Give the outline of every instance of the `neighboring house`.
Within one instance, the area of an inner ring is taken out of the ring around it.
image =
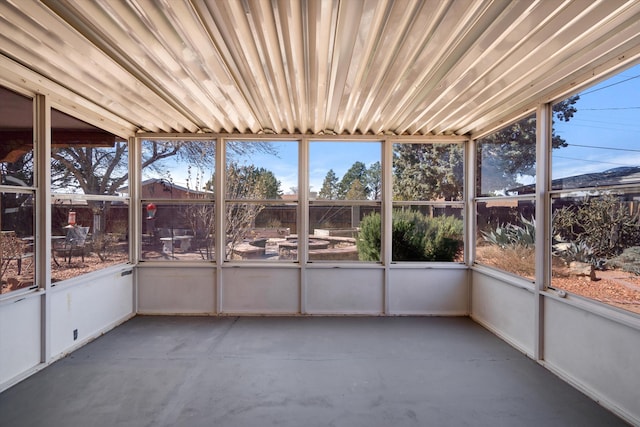
[[[640,167],[625,167],[627,166],[609,169],[602,172],[589,173],[560,178],[552,180],[552,190],[559,190],[593,188],[626,185],[637,185],[640,181]],[[535,192],[535,184],[518,187],[507,190],[506,193],[511,195],[524,194],[529,194]],[[626,193],[628,200],[640,197],[640,194],[632,194]]]
[[[154,199],[186,199],[193,198],[197,196],[201,197],[205,193],[174,184],[165,179],[153,178],[142,181],[141,186],[141,198]],[[129,194],[129,187],[122,187],[117,190],[121,193]]]

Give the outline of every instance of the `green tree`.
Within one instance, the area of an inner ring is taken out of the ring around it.
[[[225,187],[226,185],[226,199],[280,199],[282,195],[281,184],[272,172],[264,168],[253,165],[240,165],[236,162],[229,162],[227,166]],[[214,184],[213,177],[204,186],[211,189]]]
[[[395,200],[458,200],[462,199],[464,166],[463,161],[463,146],[459,144],[397,144],[394,148],[394,177],[393,188]]]
[[[351,182],[351,185],[345,196],[346,200],[362,200],[367,199],[367,190],[365,186],[361,182],[358,178]]]
[[[356,161],[347,171],[339,183],[337,190],[337,198],[342,200],[345,199],[354,181],[358,179],[364,187],[365,200],[370,193],[370,189],[366,187],[367,179],[367,166],[362,162]]]
[[[254,170],[250,179],[260,190],[262,193],[264,199],[281,199],[283,193],[280,187],[281,183],[276,177],[273,172],[260,167]]]
[[[481,168],[478,179],[482,189],[492,190],[497,189],[506,189],[520,185],[518,181],[520,175],[535,176],[536,148],[536,116],[533,114],[505,128],[478,140],[478,164]],[[578,110],[575,106],[580,96],[575,95],[553,105],[553,119],[568,122]],[[566,141],[554,131],[552,135],[552,145],[554,149],[567,146]]]
[[[367,173],[367,181],[370,192],[371,199],[376,200],[380,199],[382,194],[382,174],[381,165],[379,161],[377,161],[369,166]]]
[[[338,179],[333,169],[330,169],[325,177],[321,188],[318,194],[318,198],[321,199],[331,200],[337,198],[337,193]]]

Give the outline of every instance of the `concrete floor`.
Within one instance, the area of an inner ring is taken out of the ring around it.
[[[625,423],[467,318],[354,317],[294,318],[264,317],[218,318],[182,317],[137,317],[0,395],[0,426],[92,427],[107,426],[326,426],[510,426],[617,426]]]

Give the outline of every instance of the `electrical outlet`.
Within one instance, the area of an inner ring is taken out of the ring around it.
[[[78,336],[78,329],[74,329],[73,332],[73,339],[74,341],[77,340]]]

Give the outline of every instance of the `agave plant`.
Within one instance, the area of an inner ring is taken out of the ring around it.
[[[575,261],[593,264],[595,264],[595,258],[593,249],[585,241],[573,241],[567,242],[560,238],[560,236],[554,236],[554,243],[552,247],[552,252],[553,256],[560,257],[567,265]]]
[[[521,215],[520,219],[522,225],[512,224],[510,223],[497,226],[494,230],[487,232],[481,231],[484,240],[491,244],[504,248],[511,246],[522,246],[527,247],[535,245],[535,231],[536,227],[535,222],[535,218],[527,219]]]

